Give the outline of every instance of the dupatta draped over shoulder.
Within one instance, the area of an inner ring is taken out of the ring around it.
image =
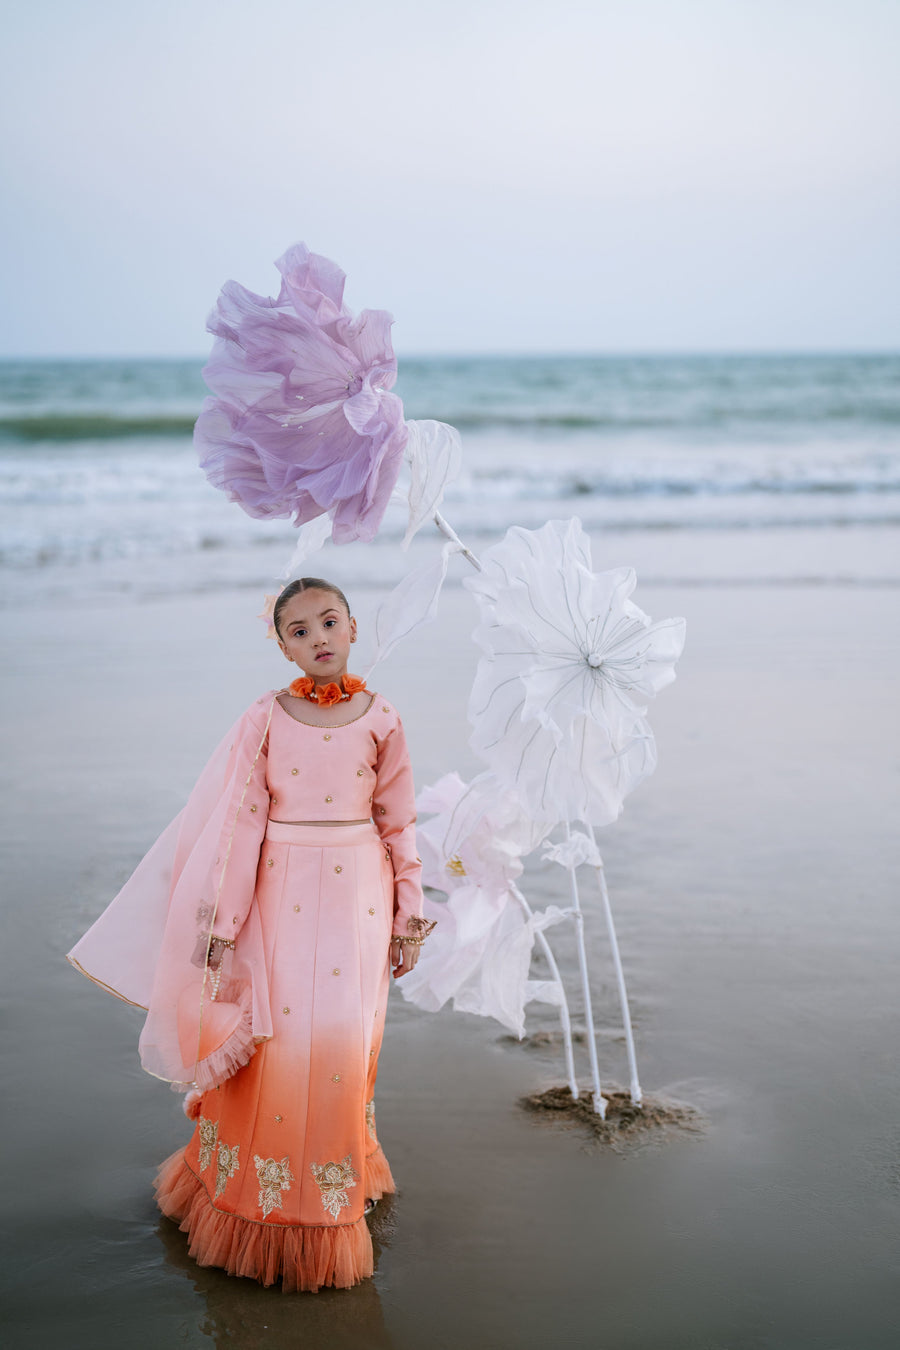
[[[272,691],[245,711],[211,756],[181,812],[159,838],[117,896],[67,956],[72,964],[96,983],[128,1003],[148,1010],[139,1045],[142,1067],[151,1075],[171,1082],[175,1090],[211,1089],[248,1063],[257,1045],[273,1035],[260,921],[255,907],[247,903],[254,890],[270,800],[266,780],[269,728],[276,695]],[[218,991],[205,959],[214,932],[223,933],[216,916],[247,914],[233,932],[234,950],[227,949],[221,965]]]

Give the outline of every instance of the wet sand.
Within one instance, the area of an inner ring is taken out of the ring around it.
[[[287,674],[281,656],[261,638],[256,592],[7,613],[3,664],[5,1224],[5,1342],[17,1350],[188,1347],[392,1347],[396,1350],[521,1350],[561,1344],[583,1350],[893,1350],[900,1338],[900,1089],[896,1066],[898,1012],[897,690],[900,667],[897,588],[641,586],[636,598],[652,615],[686,614],[690,637],[679,680],[652,709],[661,766],[601,840],[629,983],[644,1090],[680,1099],[704,1113],[705,1130],[620,1154],[521,1109],[519,1098],[565,1080],[554,1045],[517,1046],[495,1024],[456,1014],[423,1015],[393,997],[377,1095],[380,1133],[402,1192],[379,1216],[376,1278],[354,1290],[290,1297],[192,1265],[178,1231],[156,1214],[150,1193],[154,1166],[189,1135],[178,1099],[137,1067],[139,1016],[70,970],[63,954],[109,899],[180,803],[212,746],[246,702]],[[469,597],[450,590],[438,621],[394,655],[377,679],[404,714],[420,786],[448,770],[476,768],[466,744],[465,701],[474,664]],[[603,1075],[612,1087],[626,1077],[605,935],[590,899],[588,925]],[[528,874],[532,901],[559,899],[563,874],[544,865]],[[530,1031],[553,1031],[553,1009],[532,1005]],[[558,954],[571,972],[574,952],[561,936]]]

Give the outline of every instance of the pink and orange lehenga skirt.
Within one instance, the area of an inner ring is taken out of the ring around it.
[[[194,1260],[269,1284],[282,1280],[285,1291],[351,1286],[373,1272],[372,1246],[364,1215],[365,1202],[395,1190],[393,1180],[376,1136],[373,1096],[388,991],[394,879],[389,856],[372,824],[323,827],[270,823],[261,853],[257,890],[272,1008],[273,1039],[261,1044],[248,1064],[222,1085],[203,1094],[193,1139],[163,1164],[156,1179],[159,1208],[188,1234]]]

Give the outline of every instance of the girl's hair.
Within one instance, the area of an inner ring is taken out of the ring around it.
[[[273,620],[277,636],[281,637],[279,626],[280,615],[286,603],[296,595],[311,589],[316,589],[333,594],[346,611],[349,618],[350,608],[346,596],[336,585],[324,579],[312,577],[302,577],[291,582],[281,591],[274,605]]]

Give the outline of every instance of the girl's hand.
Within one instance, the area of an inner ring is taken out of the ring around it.
[[[213,938],[210,942],[205,935],[200,935],[191,958],[191,963],[202,969],[205,965],[214,970],[221,964],[226,948],[224,941]]]
[[[396,979],[414,969],[418,961],[421,948],[418,944],[403,942],[397,937],[393,937],[390,944],[390,959],[393,977]]]

